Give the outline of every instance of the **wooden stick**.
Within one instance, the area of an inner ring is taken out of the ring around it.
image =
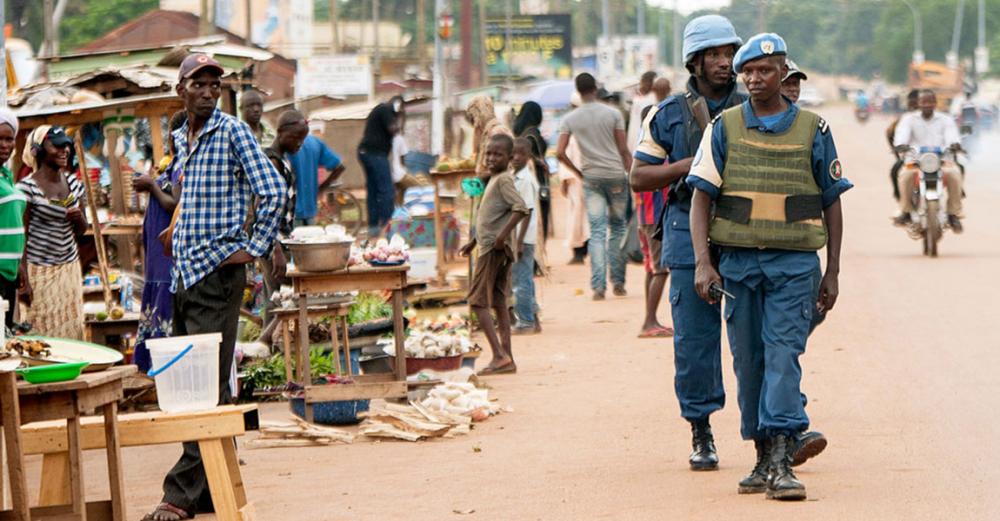
[[[91,214],[91,224],[93,228],[100,275],[107,313],[111,311],[112,294],[108,276],[108,264],[103,237],[97,212],[97,207],[92,183],[85,167],[85,158],[81,135],[78,131],[75,141],[76,152],[79,162],[79,172],[84,181],[86,190],[87,204]]]

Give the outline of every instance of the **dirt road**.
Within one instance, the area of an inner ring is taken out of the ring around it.
[[[629,297],[591,303],[586,287],[589,273],[585,267],[566,267],[560,240],[549,244],[555,270],[540,289],[545,333],[514,342],[521,373],[489,380],[495,396],[515,410],[479,425],[469,437],[425,443],[366,442],[326,448],[243,451],[245,477],[260,520],[547,520],[640,519],[981,520],[1000,518],[1000,419],[998,415],[1000,341],[990,328],[998,317],[993,308],[1000,286],[992,276],[1000,265],[1000,227],[995,223],[1000,200],[999,169],[969,168],[966,234],[945,236],[940,259],[921,258],[918,244],[888,224],[893,209],[887,178],[889,158],[882,133],[888,121],[877,117],[863,127],[854,123],[847,108],[829,107],[820,110],[831,122],[847,175],[857,186],[845,196],[846,226],[840,302],[813,337],[803,361],[812,425],[831,439],[827,451],[798,471],[810,494],[807,503],[782,504],[736,494],[736,483],[752,464],[753,446],[740,440],[730,356],[724,351],[729,405],[713,418],[721,459],[720,472],[694,474],[686,469],[690,438],[687,424],[680,419],[672,385],[672,345],[669,341],[636,339],[642,311],[641,270],[630,266]],[[136,519],[158,499],[161,477],[180,453],[177,447],[126,451],[130,519]],[[94,498],[106,494],[99,453],[88,455],[88,491]],[[283,418],[284,407],[267,406],[266,417]],[[660,317],[670,320],[666,303]]]

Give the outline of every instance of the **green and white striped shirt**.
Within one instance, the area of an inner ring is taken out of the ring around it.
[[[15,187],[12,172],[4,166],[0,166],[0,276],[10,281],[14,281],[17,276],[19,266],[25,247],[25,239],[23,217],[27,203],[27,199],[23,193]]]

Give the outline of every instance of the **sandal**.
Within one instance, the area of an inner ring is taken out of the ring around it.
[[[516,364],[512,362],[498,367],[490,366],[485,367],[477,373],[477,376],[484,376],[504,374],[513,374],[517,372]]]
[[[656,327],[641,331],[637,338],[664,338],[671,337],[675,334],[673,328],[667,327]]]
[[[194,519],[193,515],[175,506],[168,503],[161,503],[151,512],[142,518],[142,521],[180,521]],[[171,518],[156,517],[160,513],[168,513],[177,517]]]

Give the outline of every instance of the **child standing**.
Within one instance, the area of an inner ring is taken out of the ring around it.
[[[511,165],[515,174],[515,185],[529,212],[528,217],[523,220],[519,227],[517,257],[512,269],[516,322],[511,332],[516,335],[540,333],[541,327],[536,315],[537,309],[534,281],[535,251],[538,235],[538,219],[536,210],[538,209],[539,185],[532,167],[532,153],[531,142],[526,138],[522,137],[515,140]]]
[[[516,369],[511,350],[511,326],[507,303],[514,258],[511,233],[517,225],[529,212],[515,185],[513,174],[508,170],[513,148],[513,139],[506,135],[495,135],[488,143],[484,157],[490,178],[480,205],[476,225],[476,236],[460,250],[463,256],[468,256],[478,244],[479,252],[468,296],[468,302],[489,342],[493,358],[488,366],[478,373],[485,375],[490,374],[515,373]],[[496,326],[490,313],[491,309],[496,313]]]

